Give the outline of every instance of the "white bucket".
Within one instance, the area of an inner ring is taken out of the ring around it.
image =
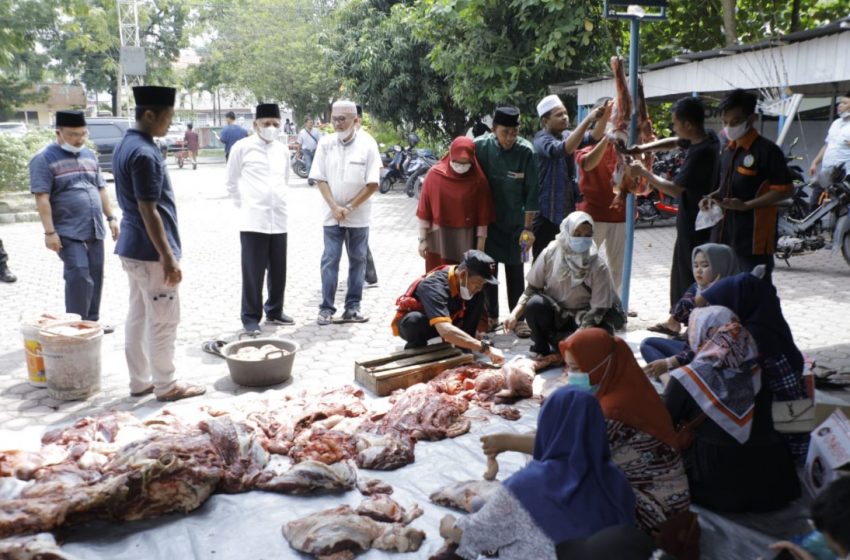
[[[24,345],[28,377],[28,381],[33,385],[39,387],[46,387],[46,380],[41,346],[38,335],[39,331],[44,327],[56,322],[80,321],[81,315],[70,313],[57,314],[43,313],[23,318],[21,324],[21,329]]]
[[[48,394],[53,398],[60,400],[83,400],[100,390],[101,371],[101,342],[103,335],[103,329],[98,323],[89,321],[71,321],[51,324],[39,330],[39,339],[41,343],[44,362]]]

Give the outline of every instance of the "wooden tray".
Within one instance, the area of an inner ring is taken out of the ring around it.
[[[409,387],[417,383],[429,381],[445,370],[474,361],[473,355],[462,351],[447,343],[443,343],[420,348],[410,349],[377,358],[355,362],[355,380],[377,396],[385,396],[397,389]]]

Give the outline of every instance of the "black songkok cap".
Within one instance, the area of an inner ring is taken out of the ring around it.
[[[57,111],[56,116],[56,127],[85,127],[86,125],[84,112],[79,110],[69,110],[65,111]]]
[[[279,106],[278,104],[270,104],[264,103],[256,106],[255,115],[255,119],[266,118],[275,118],[280,119],[281,117]]]
[[[519,117],[520,113],[518,108],[510,106],[506,106],[504,107],[498,107],[494,113],[493,122],[494,125],[499,125],[511,127],[515,127],[519,126]]]
[[[498,284],[498,280],[495,275],[496,271],[496,262],[490,256],[483,252],[478,250],[468,250],[464,254],[461,262],[472,275],[481,276],[488,284]]]
[[[173,107],[175,103],[176,93],[176,88],[157,86],[137,86],[133,88],[133,93],[136,105],[145,107],[156,106],[168,106]]]

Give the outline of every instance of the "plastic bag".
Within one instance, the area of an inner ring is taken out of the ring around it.
[[[708,211],[700,208],[695,221],[695,229],[698,231],[712,227],[721,221],[723,217],[723,210],[715,201],[711,200],[709,203]]]

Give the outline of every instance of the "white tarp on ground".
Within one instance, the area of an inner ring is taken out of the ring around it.
[[[59,533],[64,551],[85,560],[141,560],[240,559],[264,560],[305,557],[289,547],[281,532],[283,523],[342,504],[356,506],[364,497],[355,489],[344,494],[315,496],[291,496],[257,491],[233,495],[215,494],[197,510],[187,514],[174,514],[156,519],[122,524],[99,522],[67,528]],[[535,429],[539,399],[517,403],[523,415],[519,421],[511,422],[472,406],[467,414],[474,418],[470,433],[451,440],[417,443],[415,463],[392,472],[362,471],[366,476],[384,480],[394,487],[393,498],[406,508],[415,501],[424,509],[424,515],[412,522],[412,526],[426,531],[427,537],[418,553],[392,554],[380,551],[371,551],[361,556],[364,560],[427,558],[443,545],[438,530],[440,519],[447,513],[460,514],[428,502],[428,496],[437,489],[457,481],[480,479],[486,467],[478,439],[482,435],[503,431],[522,433]],[[769,515],[750,515],[734,516],[735,521],[709,512],[701,512],[703,559],[753,559],[760,556],[771,558],[767,545],[776,540],[800,533],[805,527],[803,504],[796,504],[786,510]],[[503,480],[525,464],[526,457],[517,453],[504,453],[499,458],[499,480]],[[535,383],[535,393],[560,375],[560,369],[552,369],[539,376]],[[20,439],[22,432],[0,434],[3,448]],[[25,433],[31,446],[41,434],[31,430]],[[272,398],[272,392],[266,391],[261,398]],[[636,333],[629,333],[628,339],[637,340]],[[249,394],[239,398],[260,398]],[[192,407],[190,400],[180,406]]]

